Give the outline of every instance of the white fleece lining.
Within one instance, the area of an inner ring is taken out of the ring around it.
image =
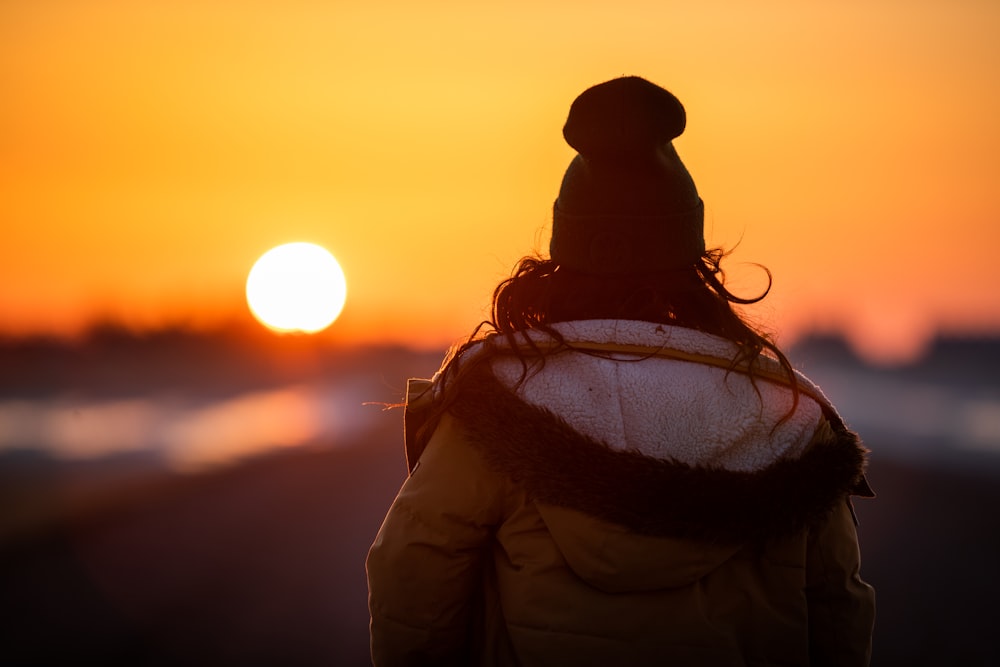
[[[745,472],[759,470],[784,457],[798,458],[813,435],[822,413],[819,403],[801,393],[798,407],[790,417],[774,428],[793,404],[790,389],[762,379],[756,380],[756,390],[748,375],[700,363],[656,357],[648,359],[626,354],[596,356],[580,352],[567,352],[548,357],[541,371],[531,375],[520,387],[519,396],[527,402],[552,411],[579,432],[619,450],[633,450],[652,457]],[[593,320],[561,323],[554,327],[570,343],[610,343],[664,347],[728,359],[735,355],[735,346],[725,339],[689,329],[645,322],[614,320]],[[521,377],[522,367],[517,358],[501,357],[492,362],[496,376],[510,387]],[[526,334],[540,341],[546,336],[532,330]],[[814,390],[813,384],[800,375],[800,381]]]

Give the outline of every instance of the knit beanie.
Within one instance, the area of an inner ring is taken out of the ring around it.
[[[578,152],[565,173],[554,209],[550,257],[561,266],[592,274],[617,275],[671,270],[693,265],[705,251],[703,232],[703,205],[692,179],[670,141],[683,133],[687,114],[679,100],[668,91],[639,77],[622,77],[589,88],[572,103],[563,131],[566,142]]]

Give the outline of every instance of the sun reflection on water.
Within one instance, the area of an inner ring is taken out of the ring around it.
[[[377,409],[363,409],[359,392],[339,386],[301,384],[241,394],[211,402],[190,402],[171,396],[100,400],[64,397],[39,401],[19,400],[0,402],[0,450],[35,449],[61,460],[84,460],[131,452],[146,452],[159,457],[171,469],[188,472],[219,466],[274,449],[319,442],[331,443],[365,426],[378,413]]]

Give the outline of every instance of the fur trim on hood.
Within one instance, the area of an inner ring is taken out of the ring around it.
[[[789,387],[719,366],[672,358],[646,358],[632,354],[592,354],[573,350],[574,344],[620,342],[669,347],[683,352],[732,359],[736,351],[728,341],[691,330],[640,322],[594,321],[561,325],[569,350],[549,355],[522,377],[523,366],[515,356],[501,355],[473,370],[450,408],[492,468],[521,483],[535,501],[575,509],[644,534],[727,542],[753,541],[789,535],[824,517],[837,502],[864,487],[865,449],[814,385],[799,375],[804,392],[794,411]]]

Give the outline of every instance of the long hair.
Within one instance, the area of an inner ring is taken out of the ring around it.
[[[711,249],[690,266],[672,271],[620,276],[599,276],[566,269],[549,259],[529,255],[520,260],[509,278],[502,281],[494,290],[490,319],[481,323],[464,343],[451,350],[439,373],[438,416],[447,410],[468,373],[492,356],[479,350],[470,354],[488,334],[495,334],[508,341],[503,353],[517,355],[523,365],[522,382],[527,376],[530,357],[544,365],[545,353],[534,346],[529,337],[517,335],[531,329],[544,332],[559,344],[567,345],[553,325],[560,322],[591,319],[637,320],[691,328],[735,342],[737,351],[731,366],[749,367],[752,380],[754,362],[765,351],[780,363],[793,394],[793,404],[785,418],[790,417],[798,405],[799,393],[791,363],[770,338],[743,319],[733,306],[757,303],[766,297],[772,286],[772,273],[762,265],[768,279],[767,286],[759,295],[748,298],[738,297],[727,289],[721,264],[727,253],[721,249]]]

